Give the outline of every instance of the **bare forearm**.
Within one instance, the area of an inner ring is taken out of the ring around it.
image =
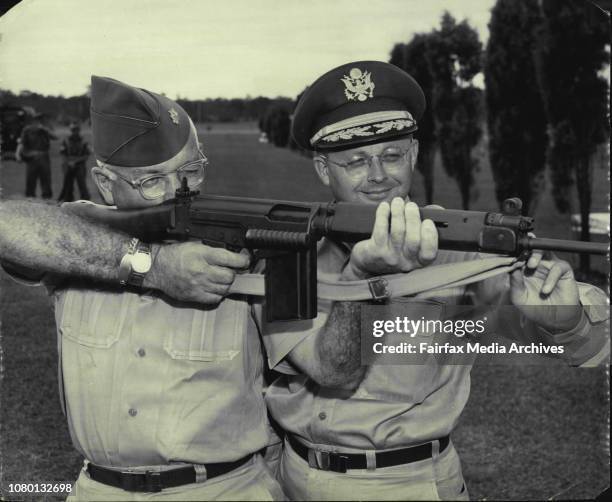
[[[119,264],[123,255],[128,251],[129,236],[86,221],[58,207],[29,201],[0,201],[0,260],[32,270],[74,277],[82,277],[107,282],[117,282]]]
[[[320,382],[331,387],[340,387],[350,389],[357,388],[365,373],[366,367],[361,365],[360,314],[360,304],[353,302],[335,302],[327,322],[320,334],[317,346],[318,355],[320,363]]]

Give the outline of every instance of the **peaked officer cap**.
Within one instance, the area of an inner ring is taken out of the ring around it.
[[[98,160],[117,166],[126,167],[133,167],[155,165],[166,161],[173,157],[185,146],[190,134],[190,122],[187,113],[175,102],[165,97],[146,90],[134,87],[111,78],[92,76],[91,83],[91,117],[94,154]]]
[[[351,148],[361,145],[408,135],[417,130],[417,121],[421,118],[426,106],[424,94],[418,83],[408,74],[394,65],[378,61],[358,61],[342,65],[322,75],[305,91],[297,105],[292,122],[292,136],[299,146],[308,150],[335,150]]]

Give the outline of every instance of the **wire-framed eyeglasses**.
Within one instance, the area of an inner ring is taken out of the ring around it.
[[[127,183],[134,189],[138,189],[143,199],[152,200],[162,197],[172,189],[172,177],[176,176],[180,185],[184,177],[186,178],[189,189],[194,189],[203,183],[205,175],[205,170],[209,163],[207,157],[200,151],[201,158],[183,165],[173,172],[161,174],[154,174],[135,181],[105,166],[104,167],[121,179]]]
[[[334,164],[345,169],[348,174],[354,176],[363,175],[367,174],[369,167],[370,169],[375,158],[377,158],[380,165],[387,170],[394,170],[404,167],[408,153],[413,149],[415,143],[413,140],[407,149],[401,149],[397,147],[389,147],[379,154],[371,155],[363,153],[356,154],[349,160],[342,162],[332,160],[326,155],[323,156],[327,162]]]

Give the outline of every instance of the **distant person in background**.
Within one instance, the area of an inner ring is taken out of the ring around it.
[[[80,194],[81,200],[88,200],[90,197],[86,181],[86,162],[91,153],[89,146],[83,139],[80,133],[80,126],[76,123],[70,124],[70,135],[62,141],[60,153],[63,157],[63,161],[62,166],[64,174],[64,180],[62,189],[58,199],[59,202],[70,202],[74,201],[74,181],[76,180]]]
[[[47,199],[52,198],[51,177],[51,165],[49,153],[50,141],[58,138],[47,128],[42,123],[43,114],[37,113],[32,118],[31,123],[24,128],[20,136],[18,148],[16,156],[18,160],[25,162],[27,167],[26,172],[26,189],[25,193],[26,197],[36,197],[36,190],[37,180],[40,179],[41,191],[42,198]]]

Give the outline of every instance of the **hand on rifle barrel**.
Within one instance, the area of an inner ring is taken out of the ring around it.
[[[438,250],[438,232],[432,220],[421,220],[418,206],[412,202],[405,202],[400,198],[395,198],[391,203],[383,202],[378,206],[372,235],[370,239],[357,243],[353,248],[349,261],[343,273],[343,278],[347,280],[365,278],[376,275],[400,272],[407,272],[430,264],[436,257]]]

